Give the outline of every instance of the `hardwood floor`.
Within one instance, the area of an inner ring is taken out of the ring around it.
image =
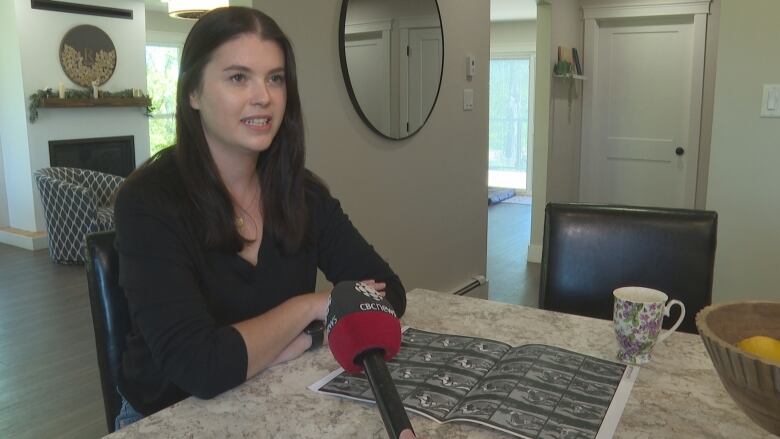
[[[540,265],[535,263],[527,263],[527,250],[530,239],[530,225],[531,205],[500,203],[488,207],[488,224],[487,277],[489,281],[489,290],[487,299],[506,303],[519,304],[536,307],[538,303],[538,296]]]
[[[0,244],[0,438],[96,438],[107,434],[105,424],[85,274],[83,265],[68,266],[51,263],[46,250],[33,252]]]

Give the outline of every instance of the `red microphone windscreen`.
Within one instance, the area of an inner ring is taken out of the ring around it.
[[[369,286],[359,282],[343,281],[335,285],[332,291],[327,317],[328,342],[335,359],[347,372],[356,373],[362,370],[359,357],[365,352],[372,350],[382,350],[385,360],[391,360],[400,350],[401,340],[400,322],[388,301]]]
[[[362,365],[354,362],[360,354],[373,349],[380,349],[384,351],[384,357],[386,361],[391,359],[399,352],[401,344],[401,330],[399,320],[393,316],[384,312],[369,311],[352,313],[342,317],[329,333],[328,340],[331,352],[336,360],[347,372],[356,373],[362,371]]]

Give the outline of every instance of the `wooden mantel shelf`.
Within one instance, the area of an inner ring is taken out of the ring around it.
[[[62,99],[56,98],[46,98],[41,101],[40,108],[65,108],[88,107],[146,107],[150,105],[150,99],[145,97],[137,98],[97,98],[99,99],[83,98]]]

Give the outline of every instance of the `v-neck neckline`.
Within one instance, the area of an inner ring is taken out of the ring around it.
[[[260,244],[257,250],[256,259],[256,263],[253,264],[252,262],[246,259],[239,253],[235,253],[235,256],[243,262],[247,266],[254,270],[258,267],[261,261],[261,258],[265,244],[266,244],[267,236],[262,236]]]

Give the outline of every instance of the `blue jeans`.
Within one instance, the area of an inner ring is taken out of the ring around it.
[[[124,397],[120,392],[120,396],[122,396],[122,403],[120,411],[115,420],[115,430],[119,430],[125,427],[142,419],[143,415],[133,408]]]

